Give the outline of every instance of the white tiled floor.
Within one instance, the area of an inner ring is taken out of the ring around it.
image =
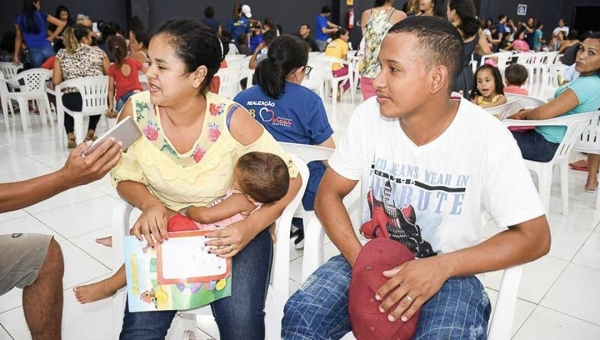
[[[600,211],[593,210],[595,195],[585,194],[582,189],[586,173],[570,171],[570,216],[561,216],[558,179],[554,179],[553,194],[549,216],[553,239],[550,255],[525,266],[519,291],[513,331],[514,339],[531,340],[600,339],[600,315],[597,311],[600,301]],[[0,215],[0,233],[27,232],[53,234],[61,245],[65,258],[63,335],[65,339],[112,339],[112,329],[110,300],[82,306],[75,299],[70,288],[83,283],[97,281],[110,273],[111,251],[94,243],[95,238],[109,234],[111,210],[118,197],[106,178],[98,182],[72,190],[25,209]],[[0,182],[16,181],[48,173],[62,166],[68,152],[59,146],[56,131],[42,125],[34,118],[32,133],[22,133],[19,119],[10,122],[17,127],[8,133],[0,123]],[[21,291],[15,289],[0,298],[0,340],[16,339],[30,339],[21,306]],[[335,133],[334,137],[337,141],[345,129],[354,106],[347,97],[335,107],[326,104]],[[293,250],[290,255],[291,267],[290,290],[295,291],[299,286],[302,252]],[[218,338],[216,326],[209,318],[199,322],[201,339]],[[485,276],[491,299],[495,301],[501,273],[490,273]],[[177,318],[168,339],[179,339],[181,319]],[[500,231],[490,224],[483,229],[486,238]],[[336,247],[329,243],[324,250],[327,257],[337,253]],[[100,132],[106,129],[101,121]]]

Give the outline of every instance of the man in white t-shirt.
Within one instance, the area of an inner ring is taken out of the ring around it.
[[[287,302],[282,329],[282,339],[337,339],[351,331],[348,312],[348,290],[353,266],[362,247],[355,233],[342,200],[360,180],[363,200],[361,232],[368,237],[387,237],[405,244],[419,259],[383,272],[388,280],[373,297],[390,323],[406,321],[421,308],[415,339],[485,339],[491,307],[484,287],[474,275],[533,261],[547,253],[550,247],[550,233],[544,210],[515,141],[508,130],[495,117],[450,91],[461,66],[463,49],[460,34],[444,19],[428,17],[411,17],[393,26],[383,41],[379,58],[383,69],[373,82],[378,94],[357,107],[339,146],[329,160],[329,166],[317,191],[315,211],[331,240],[341,252],[319,268]],[[481,216],[483,210],[488,211],[498,226],[507,229],[482,243]]]
[[[558,27],[555,28],[553,32],[553,37],[558,35],[559,32],[562,31],[565,33],[565,38],[569,31],[569,27],[566,26],[566,23],[564,19],[562,18],[559,20]]]

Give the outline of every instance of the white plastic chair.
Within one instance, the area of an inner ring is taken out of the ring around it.
[[[517,99],[518,99],[518,104],[516,108],[515,106],[515,112],[519,111],[521,109],[530,109],[538,107],[543,105],[547,103],[546,101],[536,98],[528,96],[523,95],[511,94],[506,94],[507,100],[512,101],[510,100]]]
[[[504,120],[505,126],[563,126],[567,127],[564,137],[551,161],[547,162],[537,162],[528,160],[524,160],[526,165],[529,170],[535,172],[538,178],[539,193],[546,212],[549,212],[551,187],[553,170],[555,165],[559,166],[561,178],[561,196],[562,202],[561,213],[568,216],[568,180],[569,172],[568,167],[569,157],[575,145],[580,138],[582,131],[592,122],[598,122],[600,111],[593,112],[576,114],[545,120]]]
[[[497,67],[500,72],[504,78],[504,72],[508,64],[509,59],[513,56],[513,52],[508,51],[506,52],[500,52],[488,55],[486,55],[482,56],[479,65],[485,65],[486,60],[491,59],[496,59],[497,61]]]
[[[7,132],[10,128],[9,123],[9,106],[10,108],[10,112],[13,112],[13,118],[14,116],[14,111],[12,105],[12,99],[9,98],[9,91],[7,82],[5,81],[4,74],[0,71],[0,100],[2,107],[3,118],[5,123],[5,125]]]
[[[302,84],[304,86],[310,89],[319,95],[324,102],[326,97],[325,92],[325,84],[327,73],[328,62],[324,60],[320,52],[310,52],[308,64],[312,69],[311,73],[306,77]]]
[[[5,92],[4,95],[7,101],[16,100],[19,104],[20,113],[23,131],[29,130],[29,111],[28,100],[34,100],[38,106],[43,123],[45,124],[48,118],[53,128],[54,124],[51,114],[50,105],[46,94],[45,87],[46,80],[50,77],[50,71],[42,68],[37,68],[22,72],[13,77],[11,81],[0,80],[8,85],[8,88],[12,84],[20,90],[17,92]]]
[[[507,103],[494,107],[484,108],[485,111],[493,115],[501,121],[505,119],[518,110],[516,109],[519,104],[519,98],[513,98],[515,97],[507,98]]]
[[[349,61],[337,58],[331,57],[320,57],[328,63],[325,80],[326,80],[325,93],[328,93],[329,88],[331,88],[332,98],[332,103],[334,106],[337,104],[338,86],[344,83],[348,82],[350,85],[351,100],[353,104],[354,100],[356,89],[354,85],[354,69],[352,65]],[[339,64],[343,67],[348,67],[348,74],[343,76],[334,76],[333,73],[332,68],[334,64]]]
[[[23,67],[23,65],[16,66],[10,62],[0,62],[0,73],[3,73],[5,80],[10,81],[14,80],[13,79]]]
[[[600,154],[600,118],[595,120],[591,120],[589,125],[585,127],[579,139],[576,143],[574,147],[574,151],[578,151],[583,153],[594,154]],[[600,210],[600,190],[598,190],[598,195],[595,208],[596,210]]]
[[[58,133],[61,143],[64,142],[63,134],[64,124],[64,113],[68,114],[73,117],[75,134],[77,143],[83,142],[85,135],[83,124],[83,116],[104,115],[108,107],[108,76],[99,76],[97,77],[84,77],[65,81],[55,87],[58,119]],[[64,107],[62,101],[63,91],[68,88],[76,88],[82,97],[82,111],[73,111]]]
[[[233,99],[237,95],[239,91],[239,84],[238,82],[240,74],[240,69],[231,68],[227,67],[219,70],[216,74],[220,79],[219,94],[220,95],[229,99]]]
[[[272,272],[266,300],[266,339],[271,340],[280,339],[281,329],[281,321],[285,304],[289,295],[289,277],[290,245],[288,241],[291,227],[291,223],[294,213],[300,204],[305,191],[309,175],[309,170],[303,160],[295,155],[291,155],[292,159],[296,165],[302,178],[302,186],[292,201],[284,210],[282,214],[277,220],[276,236],[278,241],[275,245]],[[124,201],[119,201],[113,210],[112,237],[113,243],[112,247],[113,253],[113,274],[123,265],[123,237],[129,234],[129,219],[134,207]],[[113,321],[113,333],[116,339],[121,331],[126,291],[123,289],[112,297]],[[196,329],[196,314],[211,314],[209,306],[200,309],[181,311],[185,322],[184,328],[191,329]],[[190,331],[185,331],[183,339],[189,339]]]

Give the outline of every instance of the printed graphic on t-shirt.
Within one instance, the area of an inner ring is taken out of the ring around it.
[[[275,102],[271,101],[248,101],[245,107],[258,106],[263,106],[256,109],[250,109],[249,111],[252,116],[256,118],[257,114],[263,124],[268,124],[277,126],[288,127],[288,128],[292,126],[293,122],[291,118],[278,116],[276,114],[276,106]]]
[[[385,159],[376,158],[372,165],[369,179],[370,189],[367,195],[367,202],[370,215],[366,216],[367,220],[361,227],[361,232],[366,238],[386,237],[400,242],[406,246],[419,258],[423,258],[436,255],[435,249],[439,249],[440,241],[439,231],[445,216],[461,215],[467,185],[471,176],[439,173],[413,165],[399,164],[394,164]]]

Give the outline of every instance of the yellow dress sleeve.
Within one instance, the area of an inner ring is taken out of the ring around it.
[[[123,153],[119,163],[110,171],[112,185],[116,187],[120,181],[132,181],[141,183],[145,185],[149,184],[139,163],[136,150],[136,146],[142,141],[139,140],[131,146],[130,146],[127,152]]]
[[[257,140],[250,144],[246,146],[241,145],[236,148],[238,154],[236,160],[243,155],[250,152],[262,152],[274,154],[282,158],[288,167],[290,178],[297,178],[299,173],[298,169],[288,153],[284,151],[282,146],[263,128],[263,133]]]

